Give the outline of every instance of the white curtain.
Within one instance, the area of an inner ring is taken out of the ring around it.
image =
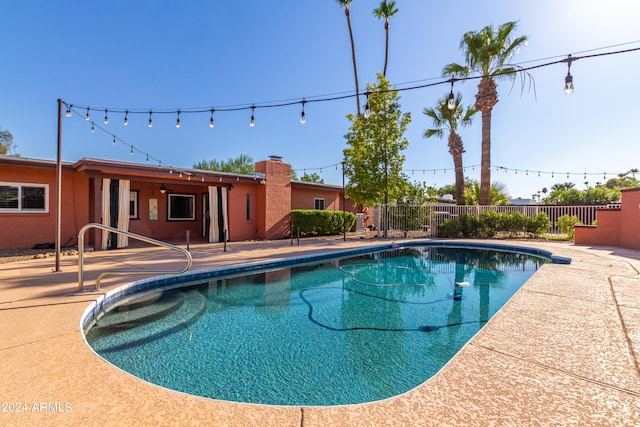
[[[120,180],[119,185],[118,217],[117,228],[121,230],[128,231],[129,229],[130,207],[130,180]],[[122,234],[118,234],[117,241],[117,248],[128,247],[128,236]]]
[[[112,217],[110,213],[111,203],[117,203],[118,209],[117,223],[116,228],[121,230],[128,231],[129,225],[130,203],[130,180],[119,180],[118,187],[118,200],[112,201],[110,196],[111,190],[111,179],[107,178],[103,178],[102,193],[102,225],[111,226]],[[117,233],[117,247],[122,248],[128,246],[128,236]],[[102,230],[102,250],[108,249],[110,232],[106,230]]]
[[[211,243],[224,241],[225,235],[225,230],[228,234],[227,196],[228,190],[224,187],[209,186],[209,212],[210,216],[209,231],[209,242]]]

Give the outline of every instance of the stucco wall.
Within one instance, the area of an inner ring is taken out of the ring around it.
[[[640,189],[622,190],[621,208],[614,210],[601,210],[597,212],[597,226],[575,226],[575,243],[578,244],[596,246],[610,246],[640,249]]]
[[[31,168],[3,166],[0,169],[0,182],[8,182],[32,184],[48,184],[48,213],[42,213],[0,213],[0,248],[31,248],[37,243],[55,243],[56,221],[56,174],[55,165],[51,168]],[[64,167],[62,175],[61,245],[75,245],[78,230],[88,222],[88,212],[85,204],[88,199],[88,180]]]

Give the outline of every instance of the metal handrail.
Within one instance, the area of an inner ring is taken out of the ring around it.
[[[78,234],[78,250],[79,254],[78,275],[78,282],[79,290],[83,290],[84,286],[84,234],[88,228],[97,228],[124,235],[149,243],[168,248],[169,249],[181,252],[187,257],[187,264],[182,270],[178,271],[165,270],[151,271],[147,270],[143,271],[106,271],[101,273],[96,280],[95,289],[96,291],[100,290],[100,282],[105,275],[113,274],[180,274],[188,270],[192,264],[192,257],[189,251],[174,245],[147,237],[101,224],[95,223],[89,223],[81,228]]]

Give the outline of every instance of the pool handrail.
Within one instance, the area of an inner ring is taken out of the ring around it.
[[[125,270],[104,271],[96,278],[95,288],[96,292],[100,290],[100,282],[105,275],[116,274],[143,274],[147,275],[168,274],[180,274],[185,272],[192,266],[192,257],[189,251],[172,244],[164,242],[123,230],[96,223],[89,223],[81,228],[78,234],[78,287],[81,292],[84,287],[84,233],[90,228],[96,228],[109,231],[114,233],[121,234],[149,243],[167,248],[173,250],[181,252],[187,257],[187,265],[181,271],[165,270],[159,270],[153,271],[147,270],[143,271]]]

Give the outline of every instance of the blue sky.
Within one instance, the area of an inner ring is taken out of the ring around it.
[[[76,105],[100,108],[158,111],[239,107],[355,93],[347,26],[344,13],[335,0],[291,1],[158,1],[62,2],[0,0],[0,49],[3,65],[0,81],[0,127],[13,133],[18,152],[22,157],[56,159],[57,98]],[[637,126],[639,114],[637,73],[640,51],[575,61],[571,68],[576,90],[571,96],[562,92],[567,65],[559,64],[531,71],[536,90],[506,81],[498,82],[500,100],[492,112],[492,179],[505,183],[511,196],[526,198],[552,184],[572,181],[581,189],[640,166],[640,147]],[[75,115],[63,121],[63,160],[73,161],[86,157],[145,163],[145,153],[167,165],[186,168],[203,159],[225,160],[245,153],[257,161],[279,154],[299,172],[319,173],[327,184],[341,184],[341,173],[333,166],[341,161],[349,124],[344,115],[355,112],[355,98],[306,104],[307,124],[299,124],[300,105],[255,110],[256,127],[249,127],[250,110],[215,113],[216,128],[209,129],[209,113],[181,114],[181,129],[175,129],[175,114],[154,114],[154,127],[147,128],[148,115],[131,115],[125,128],[122,114],[109,114],[109,125],[103,125],[104,112],[92,112],[92,120],[108,131],[90,133],[90,123]],[[391,20],[388,79],[400,88],[440,81],[443,65],[464,60],[458,46],[464,32],[513,20],[520,22],[517,33],[527,35],[530,40],[513,61],[527,67],[564,58],[640,47],[640,3],[634,0],[537,0],[531,3],[500,0],[444,2],[397,0],[398,14]],[[448,83],[438,86],[401,92],[401,108],[413,116],[406,135],[410,143],[404,168],[410,179],[438,186],[453,183],[452,160],[445,141],[421,136],[431,124],[421,112],[450,90]],[[379,0],[354,0],[351,11],[361,92],[384,67],[384,24],[372,15]],[[463,158],[466,176],[479,180],[480,149],[481,128],[479,114],[471,127],[460,131],[466,150]],[[455,85],[469,104],[474,102],[477,80]],[[131,157],[128,144],[112,144],[112,134],[139,150]]]

